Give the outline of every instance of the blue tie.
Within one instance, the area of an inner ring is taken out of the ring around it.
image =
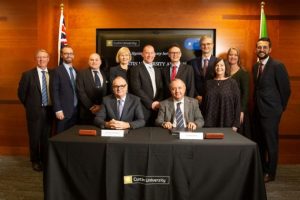
[[[178,104],[177,102],[176,114],[175,112],[176,118],[176,127],[179,128],[184,128],[184,124],[182,110],[181,112],[180,106],[181,102],[179,102]]]
[[[42,106],[47,106],[48,104],[48,98],[47,91],[47,87],[46,74],[45,76],[46,71],[41,71],[42,73]]]
[[[94,72],[95,80],[95,84],[97,88],[100,88],[101,87],[101,83],[98,75],[98,71],[92,71]]]
[[[70,74],[72,86],[74,95],[74,105],[76,108],[77,104],[77,99],[75,85],[75,80],[73,72],[73,67],[69,67]]]
[[[123,108],[123,100],[119,100],[117,101],[118,105],[118,113],[119,121],[121,119]]]

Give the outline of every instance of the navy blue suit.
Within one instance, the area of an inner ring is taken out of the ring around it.
[[[76,91],[74,91],[70,77],[67,71],[63,65],[59,65],[54,71],[53,80],[51,86],[52,95],[53,103],[53,108],[54,112],[63,111],[65,119],[61,120],[57,120],[57,133],[59,133],[71,127],[77,123],[77,119],[78,111],[77,105],[75,105],[74,94],[76,97]]]
[[[205,76],[204,74],[202,66],[202,57],[198,57],[188,61],[188,64],[192,66],[194,71],[195,89],[195,96],[203,96],[204,94],[205,88],[205,84],[207,80],[215,78],[214,77],[214,64],[216,60],[216,57],[212,55],[210,58],[208,65],[207,71]]]

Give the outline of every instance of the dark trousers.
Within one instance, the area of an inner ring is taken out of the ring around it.
[[[62,120],[57,120],[56,118],[57,123],[56,124],[56,133],[60,133],[70,128],[75,125],[78,121],[78,112],[77,108],[74,108],[73,115],[72,113],[71,117],[66,117]]]
[[[45,163],[47,156],[48,140],[51,135],[53,120],[53,112],[51,107],[45,107],[41,109],[40,117],[34,120],[27,118],[27,124],[29,136],[30,159],[33,162],[38,162]]]
[[[254,109],[254,113],[253,117],[254,119],[253,130],[254,130],[253,134],[255,134],[255,140],[257,143],[259,147],[260,155],[262,163],[263,171],[268,174],[274,177],[276,176],[276,172],[278,159],[278,146],[279,124],[281,116],[263,117],[261,116],[257,110],[258,109]]]

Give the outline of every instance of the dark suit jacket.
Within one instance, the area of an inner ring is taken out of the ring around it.
[[[133,129],[143,127],[145,124],[144,116],[143,113],[140,100],[139,98],[133,95],[128,93],[125,100],[121,118],[119,119],[118,115],[117,106],[117,100],[114,95],[110,95],[103,98],[103,102],[101,110],[97,113],[94,121],[95,125],[100,126],[98,127],[104,128],[105,122],[113,119],[122,121],[129,122],[131,128]]]
[[[130,67],[129,78],[129,83],[131,93],[139,97],[140,97],[142,103],[146,109],[151,110],[151,106],[154,100],[155,101],[159,101],[163,99],[163,86],[161,72],[158,68],[154,67],[155,71],[156,86],[157,88],[155,97],[153,97],[153,90],[150,76],[147,70],[145,65],[143,63],[139,65],[131,68]]]
[[[214,77],[214,64],[216,60],[216,57],[212,55],[210,58],[208,65],[207,71],[205,77],[203,73],[202,62],[202,57],[198,57],[193,59],[188,62],[188,64],[192,66],[194,71],[195,89],[195,96],[203,96],[204,94],[205,88],[205,84],[206,80],[213,79]]]
[[[65,117],[70,118],[76,110],[77,109],[74,105],[74,94],[72,84],[68,73],[62,63],[54,71],[53,80],[51,86],[53,105],[54,112],[56,112],[62,110],[64,114]]]
[[[37,68],[34,68],[30,70],[23,73],[21,79],[19,83],[18,91],[18,95],[19,99],[24,106],[26,110],[26,115],[28,120],[35,120],[39,118],[42,110],[42,98],[40,81],[39,80]],[[48,69],[49,77],[49,82],[51,81],[53,73],[50,69]],[[51,96],[47,97],[51,99]]]
[[[288,74],[283,64],[269,57],[269,59],[265,66],[262,74],[259,79],[257,79],[258,63],[254,65],[253,70],[254,83],[255,85],[254,98],[256,107],[261,115],[264,117],[276,116],[280,116],[285,109],[287,105],[290,94],[290,86]]]
[[[107,94],[107,80],[104,72],[100,71],[103,78],[103,83],[100,88],[96,88],[94,78],[90,67],[81,71],[77,74],[76,83],[79,101],[80,101],[80,118],[84,120],[89,120],[93,120],[94,116],[89,109],[94,105],[101,105],[103,97]]]
[[[187,125],[190,122],[194,122],[197,126],[197,128],[202,127],[204,124],[204,120],[199,108],[197,100],[186,96],[184,98],[184,118]],[[160,107],[157,119],[156,118],[155,125],[157,126],[161,126],[163,122],[169,122],[173,123],[173,122],[175,118],[175,113],[174,102],[172,97],[170,97],[160,103]]]
[[[186,96],[193,97],[194,97],[195,93],[195,87],[194,74],[192,66],[188,65],[180,64],[176,77],[177,78],[181,79],[185,84],[186,86]],[[164,84],[164,90],[165,98],[167,98],[171,96],[170,90],[169,89],[169,85],[171,81],[170,78],[171,80],[170,73],[171,75],[171,70],[170,66],[168,66],[163,69],[162,73]]]

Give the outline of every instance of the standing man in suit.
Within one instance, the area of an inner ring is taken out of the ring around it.
[[[156,126],[161,126],[168,129],[176,128],[180,129],[182,128],[186,128],[194,130],[203,126],[204,124],[204,120],[202,115],[199,109],[198,102],[193,98],[185,96],[186,87],[183,81],[179,79],[174,79],[169,86],[172,95],[173,96],[161,102],[159,110],[158,116],[155,122]]]
[[[142,127],[145,125],[144,114],[143,116],[142,106],[139,98],[133,95],[128,93],[128,85],[125,79],[121,76],[117,76],[113,81],[112,85],[113,93],[114,94],[104,97],[102,107],[100,111],[96,115],[94,123],[101,128],[122,129],[133,129]]]
[[[77,123],[78,113],[78,102],[76,88],[76,71],[73,66],[74,55],[73,50],[70,46],[66,46],[61,49],[61,55],[63,63],[57,67],[54,71],[54,73],[52,85],[53,107],[56,117],[56,124],[57,134],[71,127]]]
[[[153,45],[146,45],[143,49],[142,56],[144,61],[140,65],[132,67],[129,72],[130,91],[141,99],[144,115],[146,121],[146,125],[151,126],[153,125],[159,108],[159,103],[163,98],[163,85],[162,80],[161,71],[153,65],[153,61],[155,57],[155,53]]]
[[[47,67],[49,60],[49,55],[47,51],[43,49],[39,49],[36,55],[37,67],[23,73],[21,79],[19,83],[18,92],[18,96],[22,104],[24,105],[26,112],[27,125],[29,137],[30,159],[32,163],[33,170],[38,171],[42,171],[44,165],[46,160],[47,152],[47,148],[48,138],[50,137],[51,133],[53,118],[53,113],[51,104],[51,100],[49,90],[49,81],[52,77],[52,73]]]
[[[288,74],[283,64],[269,56],[271,52],[271,42],[269,38],[260,38],[256,45],[256,54],[260,61],[253,66],[254,87],[255,85],[254,94],[254,133],[256,136],[256,141],[259,147],[262,161],[263,169],[265,175],[264,179],[266,183],[275,179],[278,157],[278,132],[281,116],[287,105],[290,94],[290,86]]]
[[[188,96],[194,98],[195,89],[194,74],[192,66],[183,64],[180,61],[181,55],[181,51],[179,46],[175,44],[168,49],[168,55],[171,61],[171,65],[164,68],[162,72],[163,79],[165,92],[164,93],[166,98],[170,97],[171,95],[169,88],[167,87],[170,83],[170,82],[176,78],[180,79],[185,83],[186,87],[186,96]]]
[[[101,69],[100,71],[101,60],[100,55],[96,53],[92,53],[89,57],[88,65],[89,63],[89,68],[83,70],[79,72],[76,79],[79,102],[80,107],[79,108],[79,116],[81,124],[93,124],[94,118],[96,113],[100,111],[100,106],[102,102],[103,97],[107,94],[107,82],[105,74]]]
[[[202,55],[189,61],[188,64],[192,66],[194,70],[195,84],[195,96],[201,106],[202,99],[204,92],[206,80],[213,79],[214,75],[214,62],[216,61],[216,57],[212,55],[212,52],[214,47],[213,40],[211,36],[205,35],[201,38],[200,42]]]

